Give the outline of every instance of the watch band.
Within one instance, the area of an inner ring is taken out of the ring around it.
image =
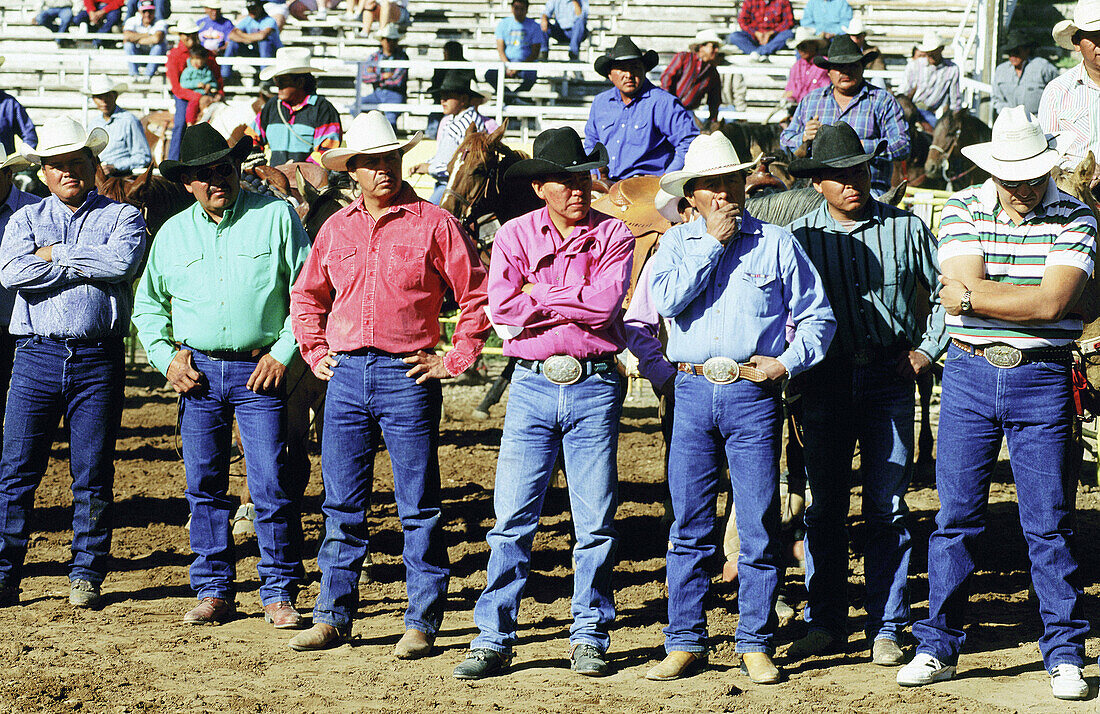
[[[960,302],[961,314],[970,314],[972,311],[971,299],[972,291],[966,290],[963,294]]]

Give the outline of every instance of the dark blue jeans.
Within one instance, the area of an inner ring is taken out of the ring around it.
[[[913,381],[897,375],[894,357],[861,367],[830,358],[804,375],[802,388],[805,468],[813,500],[806,513],[806,574],[808,597],[804,618],[810,628],[824,630],[843,643],[847,640],[848,533],[845,526],[850,506],[850,477],[855,444],[859,442],[863,481],[861,510],[867,527],[865,558],[867,640],[883,638],[897,641],[909,621],[907,578],[911,549],[905,493],[911,479],[915,406]]]
[[[914,624],[913,633],[919,642],[917,650],[954,665],[965,642],[964,626],[977,539],[986,526],[989,489],[1002,439],[1006,437],[1017,495],[1020,521],[1029,552],[1032,583],[1037,596],[1044,633],[1038,642],[1046,669],[1065,663],[1082,666],[1089,625],[1082,612],[1080,574],[1072,549],[1077,474],[1069,466],[1076,461],[1071,431],[1073,414],[1069,367],[1049,362],[1024,364],[1010,369],[1000,369],[952,344],[945,363],[937,446],[936,480],[941,505],[929,543],[929,617]]]
[[[73,535],[70,577],[100,584],[107,574],[111,537],[115,442],[121,419],[124,381],[123,347],[121,337],[95,341],[58,340],[36,337],[18,339],[5,416],[3,457],[0,461],[0,584],[19,585],[29,537],[27,515],[33,505],[34,493],[44,474],[51,449],[62,415],[70,431],[70,471],[73,481]]]
[[[519,71],[518,76],[520,83],[514,90],[507,90],[506,84],[506,91],[521,92],[530,90],[536,82],[538,74],[533,70]],[[494,69],[486,70],[485,81],[492,86],[492,93],[495,97],[498,77],[498,71]]]
[[[588,36],[587,25],[588,15],[583,13],[574,20],[573,25],[567,29],[551,20],[549,24],[549,38],[546,38],[543,48],[544,52],[549,50],[549,39],[551,38],[560,43],[569,44],[569,56],[571,60],[579,60],[579,50],[581,42]]]
[[[170,0],[154,0],[156,9],[155,16],[157,20],[163,20],[167,18],[171,15],[171,9]],[[127,0],[126,7],[126,19],[130,18],[137,12],[137,8],[139,4],[139,0]]]
[[[255,509],[255,527],[260,554],[258,573],[261,581],[260,594],[263,604],[294,599],[304,575],[301,561],[300,486],[293,483],[286,465],[286,406],[284,393],[264,394],[251,391],[245,386],[256,365],[257,359],[220,360],[193,350],[194,365],[205,377],[205,386],[196,393],[184,396],[181,404],[180,431],[187,484],[187,498],[191,511],[190,545],[196,557],[190,568],[191,585],[198,597],[234,598],[235,562],[233,543],[228,524],[236,504],[228,496],[230,453],[234,414],[239,428],[248,474],[248,485]]]
[[[706,652],[708,635],[704,604],[710,581],[708,566],[717,549],[712,537],[716,522],[716,500],[723,469],[728,459],[740,541],[738,605],[739,621],[735,636],[737,652],[774,652],[774,635],[778,623],[775,615],[779,570],[779,462],[782,415],[778,390],[742,380],[718,386],[699,376],[677,373],[675,380],[675,409],[668,477],[675,519],[671,530],[667,555],[668,609],[669,624],[665,629],[665,651]]]
[[[175,160],[179,159],[181,150],[183,133],[186,126],[186,117],[188,101],[177,96],[173,95],[175,106],[175,111],[172,135],[169,147],[168,158]]]
[[[90,31],[102,34],[110,33],[115,25],[119,24],[121,17],[121,10],[116,9],[106,13],[98,24],[91,24],[88,12],[84,10],[77,14],[73,21],[74,24],[88,23]],[[94,48],[99,48],[101,43],[96,39],[93,43]]]
[[[71,7],[52,7],[43,9],[37,16],[35,20],[35,24],[45,27],[56,33],[62,33],[66,32],[73,21],[73,13]]]
[[[363,111],[367,111],[374,105],[385,103],[404,103],[406,99],[405,95],[398,91],[390,88],[380,87],[361,97],[352,112],[353,116]],[[398,112],[392,111],[383,112],[387,120],[395,129],[398,116]]]
[[[435,379],[420,385],[405,375],[409,368],[399,357],[378,353],[341,354],[327,389],[322,448],[322,471],[326,495],[323,507],[326,531],[317,561],[322,573],[321,588],[314,609],[314,622],[329,624],[347,633],[358,606],[358,578],[367,551],[369,510],[372,490],[374,462],[383,438],[391,460],[397,509],[404,535],[403,560],[406,570],[408,605],[404,619],[405,627],[434,635],[442,623],[450,571],[442,524],[438,445],[442,400],[441,384]]]
[[[223,57],[247,57],[274,58],[278,45],[273,34],[267,38],[251,44],[242,44],[231,40],[227,40]],[[222,80],[230,78],[232,67],[227,63],[221,66]],[[242,75],[246,73],[239,70],[238,73]]]
[[[778,32],[764,45],[758,45],[754,35],[743,30],[736,30],[727,37],[727,43],[736,46],[746,55],[756,51],[762,55],[770,55],[786,47],[786,43],[794,36],[793,30],[786,30]]]

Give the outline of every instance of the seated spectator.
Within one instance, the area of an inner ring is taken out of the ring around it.
[[[199,43],[190,48],[188,61],[180,75],[179,82],[182,87],[191,91],[198,95],[189,101],[186,116],[186,124],[191,125],[197,123],[205,106],[208,106],[212,99],[219,91],[214,72],[208,64],[211,53]]]
[[[879,71],[886,70],[885,62],[881,52],[878,47],[868,45],[867,40],[867,35],[869,31],[863,21],[861,12],[855,10],[851,21],[843,29],[843,34],[848,34],[863,52],[868,53],[873,51],[879,54],[866,66],[866,70]],[[877,80],[882,83],[884,89],[884,80]]]
[[[1037,115],[1040,100],[1046,86],[1060,74],[1058,68],[1042,57],[1032,57],[1033,42],[1017,29],[1009,30],[1002,48],[1008,59],[997,66],[993,75],[992,108],[995,114],[1007,108],[1022,105],[1033,115]]]
[[[223,55],[229,39],[229,35],[234,27],[234,23],[222,14],[222,0],[203,0],[202,5],[205,15],[197,20],[199,31],[199,40],[203,47],[216,56]]]
[[[184,69],[188,66],[191,48],[200,44],[198,36],[199,32],[197,23],[191,17],[183,17],[173,29],[178,36],[178,42],[168,53],[165,68],[165,74],[170,86],[174,102],[174,128],[167,158],[178,160],[182,144],[183,128],[186,124],[187,109],[191,100],[199,96],[196,92],[185,88],[180,84],[180,78]],[[223,95],[221,80],[221,74],[216,61],[212,55],[208,59],[208,65],[214,73],[219,85],[219,93],[213,98],[220,99]]]
[[[541,28],[544,36],[542,54],[548,55],[550,39],[569,45],[569,58],[573,61],[579,60],[580,43],[588,36],[587,25],[589,8],[587,0],[547,0],[541,18]]]
[[[284,1],[276,2],[264,2],[264,8],[265,12],[276,21],[277,28],[280,32],[283,30],[287,17],[291,15],[288,7],[288,3]]]
[[[171,14],[171,9],[170,0],[154,0],[156,15],[156,20],[166,20]],[[126,7],[125,19],[129,19],[140,12],[140,5],[144,4],[144,0],[127,0]]]
[[[83,0],[83,9],[73,20],[78,25],[85,25],[88,31],[103,34],[111,32],[115,25],[120,24],[123,0]],[[94,40],[93,46],[98,49],[102,43],[98,40]]]
[[[503,18],[498,24],[495,31],[497,52],[501,62],[532,62],[538,60],[544,41],[544,37],[539,23],[527,17],[530,0],[512,0],[511,4],[512,16]],[[505,69],[506,78],[520,77],[521,81],[514,91],[518,92],[526,91],[534,87],[538,74],[532,70]],[[485,80],[495,88],[497,84],[498,74],[497,70],[487,70]]]
[[[369,37],[374,24],[377,20],[380,29],[390,24],[396,24],[403,29],[411,23],[411,17],[407,8],[408,0],[347,0],[347,6],[346,17],[351,18],[362,16],[361,36]]]
[[[814,89],[829,85],[829,78],[827,70],[814,64],[813,59],[827,48],[828,42],[822,37],[814,34],[812,30],[799,26],[788,45],[796,50],[798,57],[791,69],[783,96],[785,103],[796,104],[807,94]]]
[[[800,25],[812,30],[816,34],[822,35],[828,40],[835,35],[844,34],[844,28],[852,21],[853,11],[847,0],[807,0],[801,20]]]
[[[263,0],[247,0],[246,8],[247,16],[239,21],[229,34],[229,38],[224,51],[224,57],[249,57],[272,58],[281,46],[278,26],[275,20],[267,14]],[[222,77],[228,79],[231,69],[226,65],[222,70]]]
[[[951,61],[943,58],[944,41],[935,30],[928,30],[924,35],[921,45],[917,47],[918,57],[907,65],[901,92],[911,98],[922,116],[926,129],[930,132],[937,122],[936,113],[942,107],[954,112],[963,107],[960,84],[960,68]]]
[[[401,33],[397,25],[391,24],[383,27],[379,34],[381,49],[372,54],[362,66],[360,74],[360,92],[366,92],[368,87],[373,90],[359,98],[352,110],[353,116],[375,105],[385,103],[402,103],[406,102],[408,72],[407,68],[379,68],[379,62],[383,60],[408,60],[408,56],[400,46]],[[385,116],[395,130],[398,112],[386,111]]]
[[[783,48],[793,35],[794,19],[790,0],[744,0],[738,15],[738,23],[740,30],[733,32],[727,37],[727,43],[736,46],[749,58],[756,61],[764,61],[766,57]]]
[[[155,19],[155,7],[152,0],[144,0],[139,7],[139,13],[126,21],[123,28],[124,50],[127,55],[165,55],[167,48],[167,21]],[[130,76],[137,80],[147,81],[157,73],[157,63],[146,63],[144,76],[140,73],[138,63],[130,62]]]
[[[440,86],[445,76],[450,72],[457,72],[464,76],[468,76],[471,82],[475,81],[475,75],[474,70],[462,70],[438,68],[434,71],[428,91],[429,94]],[[443,61],[465,61],[462,44],[454,40],[449,40],[443,46]],[[434,112],[428,116],[425,137],[432,140],[437,139],[438,130],[443,114]]]
[[[258,143],[270,149],[269,164],[275,166],[296,161],[318,161],[322,153],[341,144],[342,132],[339,113],[329,101],[317,94],[315,74],[325,71],[312,64],[308,48],[284,47],[277,50],[274,64],[263,69],[260,74],[261,81],[274,81],[278,89],[278,95],[270,99],[261,110],[253,127]]]
[[[99,157],[103,170],[109,175],[126,175],[146,169],[152,160],[151,153],[144,130],[138,118],[131,113],[117,106],[118,95],[128,89],[125,84],[114,82],[104,75],[90,77],[88,92],[100,113],[89,117],[87,130],[99,127],[107,132],[109,139],[107,146]]]
[[[686,109],[693,111],[701,106],[705,99],[708,109],[708,122],[717,122],[721,99],[721,81],[716,67],[721,59],[722,40],[714,30],[708,29],[699,32],[689,47],[689,51],[676,53],[661,76],[660,84],[663,89],[677,97]]]
[[[66,33],[73,21],[72,0],[43,0],[40,10],[33,23],[47,28],[56,33]]]
[[[462,142],[469,127],[473,125],[476,131],[486,131],[486,120],[474,106],[477,100],[483,98],[480,92],[471,88],[471,77],[460,70],[449,70],[438,87],[431,90],[432,96],[440,102],[444,116],[439,126],[436,152],[430,161],[418,164],[411,168],[410,174],[429,174],[437,181],[430,200],[433,204],[439,205],[449,177],[448,166],[456,151]]]

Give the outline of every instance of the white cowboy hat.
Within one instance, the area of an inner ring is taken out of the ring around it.
[[[392,126],[381,112],[374,110],[357,115],[352,122],[345,136],[345,147],[330,149],[321,155],[321,164],[327,169],[338,171],[347,171],[348,162],[353,156],[380,154],[396,150],[405,153],[422,140],[424,134],[419,131],[404,143],[398,140]]]
[[[200,6],[205,9],[213,9],[222,10],[222,4],[221,0],[203,0]]]
[[[712,29],[704,29],[699,31],[693,39],[691,44],[700,46],[709,43],[714,43],[717,49],[721,49],[725,43],[716,30]]]
[[[184,17],[172,28],[172,32],[179,34],[196,34],[200,31],[196,21],[192,18],[188,17]]]
[[[30,168],[33,164],[29,161],[17,151],[13,151],[13,153],[5,158],[3,149],[0,147],[0,169],[10,168],[14,171],[21,171],[25,169]]]
[[[681,218],[677,210],[681,197],[674,196],[663,189],[659,188],[654,198],[654,203],[655,207],[660,214],[673,225],[681,222]]]
[[[917,48],[920,52],[932,52],[936,50],[944,48],[946,44],[943,38],[934,30],[927,30],[923,35],[921,43]]]
[[[120,94],[128,90],[128,85],[124,83],[115,81],[105,75],[93,75],[89,80],[87,89],[84,93],[90,96],[104,95],[110,92],[114,92]]]
[[[388,23],[378,31],[378,39],[400,40],[403,37],[399,26],[395,23]]]
[[[861,11],[855,11],[851,20],[843,29],[843,34],[854,35],[865,34],[870,31],[863,21]]]
[[[743,162],[730,142],[723,134],[717,132],[710,134],[702,134],[693,139],[686,154],[684,169],[667,173],[660,180],[660,187],[673,196],[684,196],[684,183],[695,178],[732,173],[753,166],[754,162]]]
[[[997,178],[1012,181],[1029,180],[1044,175],[1059,163],[1060,155],[1055,146],[1055,135],[1046,135],[1037,120],[1022,105],[1003,110],[998,116],[992,128],[992,141],[961,148],[962,153],[980,168]]]
[[[1061,20],[1053,27],[1052,35],[1057,44],[1064,49],[1074,50],[1075,48],[1072,42],[1073,35],[1078,31],[1092,32],[1100,29],[1100,0],[1080,0],[1074,10],[1072,21],[1068,20]]]
[[[297,47],[283,47],[276,50],[275,63],[264,68],[260,73],[260,80],[268,81],[278,76],[293,74],[317,74],[325,71],[311,63],[311,54],[309,48]]]
[[[108,134],[104,129],[97,127],[88,133],[80,123],[69,117],[59,116],[47,120],[39,129],[40,140],[36,148],[30,149],[24,154],[24,158],[33,164],[38,165],[42,163],[42,159],[69,153],[85,148],[89,149],[97,156],[102,152],[109,140]]]
[[[787,48],[795,49],[801,44],[812,41],[818,44],[819,48],[824,50],[828,45],[828,41],[822,36],[816,34],[813,29],[806,27],[798,26],[793,37],[787,43]]]

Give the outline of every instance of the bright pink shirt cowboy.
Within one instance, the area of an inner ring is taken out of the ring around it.
[[[466,235],[451,214],[419,198],[406,183],[395,201],[376,222],[363,207],[362,198],[334,214],[321,228],[305,264],[291,291],[292,331],[308,364],[314,368],[330,351],[349,352],[369,347],[397,355],[435,348],[440,338],[439,315],[445,291],[450,286],[462,311],[451,340],[454,348],[444,356],[444,365],[451,376],[460,374],[478,359],[491,326],[485,313],[487,275]]]
[[[794,101],[799,101],[807,94],[814,89],[829,84],[828,71],[799,56],[790,71],[785,90],[793,95]]]
[[[622,318],[622,302],[631,277],[634,236],[623,222],[592,210],[565,240],[551,222],[548,209],[544,207],[509,221],[500,228],[495,237],[489,273],[489,303],[493,321],[499,325],[523,329],[517,336],[504,342],[504,355],[540,361],[558,353],[582,359],[616,354],[626,347]],[[522,286],[532,284],[530,294],[523,293]]]

